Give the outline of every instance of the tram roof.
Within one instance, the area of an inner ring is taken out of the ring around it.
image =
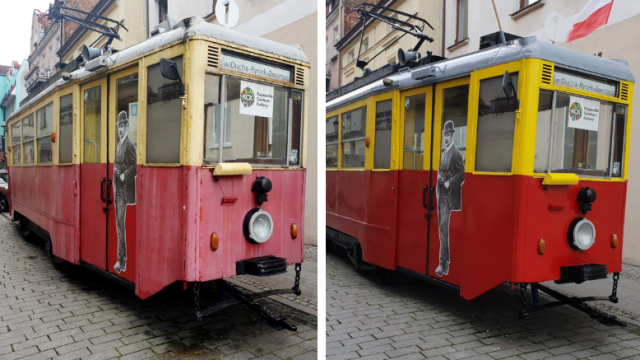
[[[284,44],[271,40],[247,34],[207,22],[199,16],[182,20],[191,26],[178,27],[160,34],[108,56],[109,60],[109,67],[123,63],[135,57],[170,44],[196,36],[204,36],[284,57],[294,60],[308,63],[308,58],[299,46]],[[9,118],[48,95],[57,88],[68,82],[60,79],[43,91],[9,115]],[[88,71],[83,67],[71,72],[71,78],[75,80],[82,79],[96,73]]]
[[[466,76],[473,71],[527,58],[534,58],[549,61],[562,68],[617,81],[623,80],[634,82],[634,77],[626,61],[622,60],[607,59],[582,53],[545,42],[538,41],[534,36],[508,41],[506,46],[495,46],[453,58],[418,67],[385,77],[394,81],[391,86],[384,86],[382,79],[370,83],[327,102],[327,111],[331,111],[373,95],[394,90],[427,85]]]

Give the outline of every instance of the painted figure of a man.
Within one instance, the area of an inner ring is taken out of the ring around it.
[[[450,262],[449,239],[449,232],[450,216],[452,211],[460,211],[462,206],[462,185],[464,181],[464,159],[459,149],[455,146],[454,141],[455,127],[453,121],[449,120],[444,123],[442,134],[444,148],[442,151],[438,173],[437,193],[440,246],[439,265],[435,271],[436,275],[440,277],[444,275],[448,275]]]
[[[128,135],[128,128],[129,122],[126,111],[121,111],[118,116],[118,120],[117,124],[119,137],[114,164],[114,170],[113,183],[115,196],[116,224],[118,241],[117,250],[118,260],[114,266],[114,270],[118,273],[126,271],[126,262],[127,258],[126,243],[126,229],[125,225],[127,204],[135,204],[136,200],[135,188],[136,168],[136,147]]]

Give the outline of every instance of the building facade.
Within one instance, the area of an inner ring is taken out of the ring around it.
[[[356,62],[360,51],[360,60],[368,62],[367,68],[374,70],[378,69],[388,64],[398,62],[397,55],[399,49],[407,50],[413,48],[419,40],[409,35],[403,36],[403,32],[392,28],[389,24],[377,20],[367,22],[361,44],[361,37],[362,25],[355,17],[355,13],[346,13],[351,9],[347,8],[344,17],[344,36],[335,44],[339,57],[340,78],[339,87],[344,86],[363,74],[362,70],[356,67]],[[435,40],[431,43],[426,42],[418,49],[422,56],[426,56],[428,50],[434,55],[442,56],[443,52],[442,45],[442,34],[443,2],[439,0],[379,0],[378,5],[422,17],[432,25],[434,30],[426,26],[423,32]],[[387,11],[382,14],[406,21],[406,17]],[[411,24],[420,25],[422,24],[412,19]]]
[[[27,95],[24,78],[29,68],[27,59],[21,63],[14,61],[8,66],[0,66],[0,124],[5,123],[10,114],[19,108],[21,102]],[[5,130],[4,126],[0,126],[0,168],[6,168],[6,162],[5,153],[6,147]]]
[[[326,85],[325,83],[326,92],[330,92],[340,87],[340,70],[339,53],[335,45],[342,38],[344,27],[344,15],[345,9],[342,0],[328,0],[326,6]]]
[[[305,243],[317,245],[317,178],[318,174],[317,151],[318,145],[314,129],[317,129],[317,98],[319,85],[317,81],[318,76],[317,49],[317,1],[301,0],[228,0],[236,3],[239,10],[237,24],[231,28],[238,31],[272,40],[286,44],[296,44],[302,47],[311,65],[308,88],[306,96],[308,103],[308,137],[305,212]],[[219,25],[215,12],[217,0],[192,0],[188,2],[177,0],[147,0],[146,4],[148,20],[148,30],[149,34],[157,24],[168,17],[177,21],[193,16],[203,17],[207,21]],[[229,16],[225,14],[225,19]]]
[[[557,1],[543,0],[495,0],[499,18],[504,31],[518,36],[536,36],[538,41],[552,42],[556,44],[583,53],[613,59],[625,59],[638,82],[640,78],[640,49],[629,40],[630,34],[640,34],[640,2],[632,0],[614,0],[608,24],[585,37],[570,43],[566,43],[566,36],[576,17],[588,0]],[[499,31],[491,0],[445,0],[446,6],[445,57],[450,58],[478,50],[480,36]],[[640,155],[637,142],[640,141],[640,127],[631,125],[631,134],[629,170],[625,216],[624,245],[623,262],[640,266],[640,224],[636,219],[640,209]],[[548,18],[554,25],[553,39],[549,39],[544,25]],[[640,115],[635,112],[632,116],[632,124],[640,121]],[[635,92],[633,101],[637,104],[640,100],[640,92]]]

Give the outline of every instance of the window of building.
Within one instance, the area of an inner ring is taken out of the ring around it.
[[[159,0],[158,3],[158,23],[161,23],[167,19],[168,9],[168,0]]]
[[[338,116],[334,116],[326,119],[326,168],[338,168],[338,143],[339,137],[338,133],[339,127],[339,123]]]
[[[69,94],[60,98],[59,129],[58,144],[59,142],[59,163],[62,164],[72,163],[73,161],[72,157],[73,151],[73,95]]]
[[[337,49],[336,44],[338,43],[339,39],[339,29],[337,25],[333,30],[333,55],[334,57],[337,53]]]
[[[92,88],[85,90],[83,95],[84,97],[84,145],[83,143],[84,152],[83,163],[99,163],[101,160],[101,129],[102,117],[101,107],[102,103],[101,94],[101,86],[97,86]]]
[[[375,169],[390,169],[391,151],[392,116],[392,100],[386,100],[377,103],[376,106],[375,131],[374,164]]]
[[[366,118],[367,110],[366,106],[361,108],[348,112],[342,114],[342,145],[341,149],[342,155],[342,168],[364,168],[365,164],[365,158]]]
[[[21,122],[19,121],[11,125],[11,139],[12,165],[21,165]]]
[[[37,158],[38,164],[51,164],[53,161],[53,148],[51,138],[51,134],[53,130],[53,103],[49,103],[48,105],[36,111],[36,135],[38,152],[37,150]]]
[[[363,53],[369,50],[369,37],[367,37],[363,39],[363,47],[362,51]]]
[[[539,2],[541,0],[520,0],[520,9],[522,9],[526,7]]]
[[[394,14],[389,15],[389,17],[397,20],[398,18],[398,14],[396,13],[392,13]],[[388,34],[392,33],[395,29],[390,25],[388,25]]]
[[[456,36],[456,43],[462,41],[468,37],[468,0],[457,0],[457,13]]]
[[[511,172],[513,151],[515,124],[516,98],[508,99],[502,88],[502,76],[480,80],[480,88],[478,114],[475,170],[486,172]],[[510,73],[514,85],[517,89],[518,73]]]
[[[171,81],[161,76],[160,63],[148,66],[147,119],[146,163],[180,163],[180,156],[182,101],[179,94],[181,89],[179,81]],[[171,59],[177,63],[177,68],[182,79],[183,65],[183,60],[181,56]]]
[[[50,46],[49,49],[49,68],[52,68],[53,66],[53,53],[52,46]]]
[[[348,53],[348,61],[349,63],[354,61],[355,60],[355,56],[354,49],[351,49]]]
[[[418,94],[413,96],[405,97],[404,104],[405,109],[404,114],[403,157],[403,169],[416,170],[422,170],[424,161],[425,120],[426,102],[426,94]]]
[[[22,141],[24,154],[24,158],[23,160],[25,165],[34,164],[35,155],[34,144],[34,123],[33,114],[31,114],[22,119]]]
[[[595,177],[621,177],[623,173],[623,158],[624,154],[627,110],[626,106],[584,97],[558,92],[554,94],[541,91],[536,139],[536,157],[533,170],[537,173],[551,172],[572,173],[580,175]],[[577,109],[581,110],[582,118],[588,110],[589,116],[597,118],[587,126],[573,119]]]

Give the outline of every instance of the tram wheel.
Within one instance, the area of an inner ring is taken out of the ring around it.
[[[348,254],[350,259],[354,265],[355,269],[358,271],[363,262],[362,257],[362,252],[361,247],[359,243],[355,243],[349,250]]]
[[[28,219],[22,216],[20,216],[18,220],[18,224],[21,236],[26,239],[31,235],[31,231],[28,226]]]
[[[47,255],[50,259],[53,259],[54,255],[53,256],[52,244],[51,239],[48,237],[44,239],[44,249]]]

